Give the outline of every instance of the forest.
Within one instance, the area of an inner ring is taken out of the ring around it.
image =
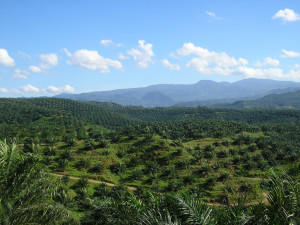
[[[300,190],[299,186],[300,156],[300,111],[293,109],[233,109],[200,107],[190,108],[186,107],[150,108],[131,106],[126,107],[113,103],[83,102],[58,98],[33,98],[25,99],[1,98],[0,103],[0,208],[0,224],[169,224],[300,224]]]

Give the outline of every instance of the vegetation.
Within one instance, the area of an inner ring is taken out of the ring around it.
[[[158,108],[148,109],[137,107],[122,107],[115,104],[88,102],[79,102],[61,99],[39,98],[35,99],[0,99],[0,107],[3,112],[0,116],[0,138],[4,141],[0,145],[0,218],[1,224],[92,224],[299,224],[299,202],[300,113],[296,110],[243,110],[196,108]]]

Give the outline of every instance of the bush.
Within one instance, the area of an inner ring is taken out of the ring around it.
[[[212,159],[214,156],[214,152],[212,151],[206,151],[204,154],[204,158],[208,159]]]
[[[183,185],[183,183],[181,181],[177,180],[172,180],[168,183],[167,190],[168,191],[176,191],[180,190]]]
[[[222,150],[218,152],[217,155],[218,158],[226,158],[228,156],[228,152],[226,150]]]
[[[188,169],[190,166],[190,161],[188,160],[183,160],[185,159],[181,160],[180,160],[175,163],[175,168],[179,170]]]
[[[154,174],[159,171],[160,167],[158,163],[155,161],[148,161],[146,164],[145,173],[150,174]]]
[[[143,175],[143,174],[142,170],[138,169],[134,169],[133,171],[132,169],[131,178],[133,180],[138,180],[142,179]]]
[[[119,174],[124,172],[126,169],[126,165],[120,162],[116,162],[110,166],[111,173],[112,172],[116,174]]]
[[[90,161],[87,159],[80,159],[76,162],[75,166],[76,168],[81,170],[81,169],[85,168],[85,169],[89,167],[90,165]]]
[[[229,145],[229,141],[227,140],[225,140],[221,142],[221,145],[228,147]]]
[[[43,151],[43,154],[47,156],[55,156],[56,154],[55,148],[51,146],[47,146]]]
[[[102,173],[105,167],[104,166],[101,162],[97,162],[97,164],[96,162],[90,170],[90,172],[101,173]]]
[[[88,179],[86,178],[81,178],[71,187],[74,189],[82,189],[87,187],[88,183]]]

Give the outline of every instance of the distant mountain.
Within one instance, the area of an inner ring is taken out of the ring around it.
[[[144,96],[143,96],[142,100],[151,106],[170,106],[174,104],[175,103],[174,100],[169,97],[165,95],[160,92],[149,92]]]
[[[261,108],[278,109],[300,109],[300,90],[299,90],[295,92],[290,92],[278,94],[271,94],[264,97],[256,100],[246,101],[238,101],[234,103],[225,105],[219,105],[219,107],[231,108],[238,109]]]
[[[266,95],[272,91],[280,89],[282,90],[287,89],[287,91],[293,88],[300,88],[300,83],[288,81],[278,81],[266,79],[255,79],[251,78],[232,83],[226,82],[217,82],[209,80],[202,80],[195,84],[190,84],[186,85],[180,84],[165,84],[153,85],[142,88],[121,89],[109,91],[101,91],[78,94],[68,94],[64,93],[54,97],[85,101],[111,102],[127,106],[131,105],[134,106],[142,106],[151,107],[175,105],[179,103],[190,102],[193,105],[185,104],[185,106],[189,106],[206,105],[216,101],[215,103],[229,103],[238,100],[251,98],[253,99],[261,97]],[[198,100],[200,103],[196,104]],[[231,98],[234,101],[230,101]]]

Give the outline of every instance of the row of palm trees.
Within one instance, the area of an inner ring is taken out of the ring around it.
[[[121,189],[115,190],[115,195],[109,195],[105,187],[99,189],[101,193],[93,197],[77,197],[78,209],[85,213],[80,222],[63,204],[56,202],[59,186],[51,179],[41,163],[39,156],[32,153],[23,153],[17,150],[15,142],[8,143],[1,140],[0,145],[0,225],[13,224],[77,224],[81,223],[86,225],[103,224],[141,224],[150,225],[195,224],[203,225],[218,224],[267,224],[271,225],[300,224],[300,193],[299,182],[292,179],[287,175],[279,176],[272,172],[268,197],[268,203],[260,203],[248,206],[245,201],[239,201],[235,204],[220,207],[210,206],[191,195],[168,194],[164,195],[151,193],[141,196],[130,194],[123,194]]]
[[[143,193],[143,198],[128,194],[109,194],[105,188],[99,188],[103,194],[96,192],[97,196],[93,198],[81,199],[81,201],[85,202],[84,206],[81,210],[85,212],[85,215],[81,221],[84,225],[104,224],[141,225],[187,225],[191,224],[196,225],[228,224],[239,225],[245,224],[282,225],[295,225],[300,223],[300,199],[299,184],[286,175],[280,177],[273,172],[270,181],[271,183],[267,203],[248,204],[246,198],[242,197],[233,205],[216,206],[210,205],[188,194],[167,194],[163,195],[150,192]]]

